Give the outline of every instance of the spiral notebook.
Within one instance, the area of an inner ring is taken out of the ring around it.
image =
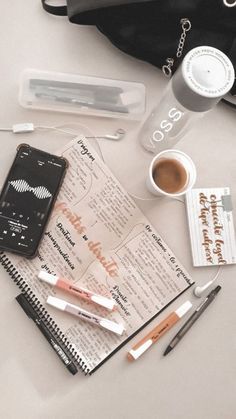
[[[86,139],[82,134],[57,153],[64,156],[69,162],[69,168],[67,173],[37,255],[34,259],[28,260],[9,253],[2,254],[0,258],[1,263],[16,283],[39,316],[46,324],[63,349],[83,372],[91,374],[183,292],[193,284],[192,279],[160,236]],[[116,300],[118,310],[110,312],[102,308],[97,308],[81,299],[69,295],[39,280],[38,275],[40,270],[63,277],[82,287]],[[121,336],[96,326],[46,304],[48,296],[58,297],[116,322],[124,325],[125,331]]]

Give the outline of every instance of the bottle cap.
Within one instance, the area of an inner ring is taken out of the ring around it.
[[[178,101],[187,109],[198,112],[206,111],[210,109],[219,102],[220,99],[229,92],[233,85],[235,77],[234,68],[229,58],[221,51],[213,47],[207,46],[201,46],[193,49],[186,54],[181,65],[172,78],[172,83],[173,91]]]

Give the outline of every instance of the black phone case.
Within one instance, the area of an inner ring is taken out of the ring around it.
[[[67,160],[63,157],[57,156],[35,148],[27,144],[20,144],[17,148],[17,153],[6,178],[0,196],[0,250],[8,251],[29,258],[34,258],[37,253],[39,245],[48,222],[65,175],[68,164]],[[19,241],[17,246],[10,243],[10,238],[4,240],[4,236],[14,236],[18,241],[18,236],[25,239],[24,231],[30,232],[31,230],[31,235],[32,247],[24,248],[23,240]],[[48,206],[46,206],[46,214],[37,211],[36,204],[40,205],[44,200],[48,200],[50,195],[50,200]],[[39,172],[48,162],[49,172],[53,177],[45,176],[41,177],[36,173],[38,168]],[[34,214],[41,214],[44,218],[40,228],[40,222],[36,225],[30,224],[31,218],[34,224],[36,215]],[[27,161],[27,165],[20,168],[18,162],[22,152],[24,160],[24,149]],[[36,170],[33,177],[31,176],[30,167],[31,159],[27,157],[27,153],[33,155],[32,160],[32,164],[37,164],[32,170]],[[19,178],[11,180],[15,169],[20,171],[22,168],[22,173],[17,176]],[[21,214],[23,222],[19,219],[15,219],[18,210],[23,213]],[[10,202],[5,202],[3,198],[9,195],[11,196]],[[47,184],[45,186],[46,181],[54,190],[51,195]],[[33,226],[37,232],[34,242],[33,237],[34,231]],[[17,200],[20,202],[20,210],[17,205]],[[28,225],[25,218],[29,218]],[[61,170],[57,167],[61,165]],[[39,160],[42,164],[38,165]],[[32,217],[29,216],[32,212]]]

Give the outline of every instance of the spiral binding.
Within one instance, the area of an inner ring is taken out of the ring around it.
[[[28,301],[46,325],[50,331],[52,333],[62,346],[63,350],[68,353],[79,368],[83,371],[85,375],[90,374],[90,370],[89,369],[73,347],[71,343],[64,334],[40,301],[36,296],[27,283],[23,278],[18,272],[14,266],[8,258],[4,253],[5,252],[0,251],[0,263],[19,288],[24,295],[26,296]]]

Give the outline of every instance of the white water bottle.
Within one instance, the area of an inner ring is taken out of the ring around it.
[[[162,98],[159,103],[151,112],[142,127],[139,135],[140,141],[144,148],[149,151],[155,153],[172,148],[186,133],[194,124],[194,123],[215,105],[216,105],[223,96],[227,94],[233,85],[235,76],[233,65],[227,56],[222,52],[215,48],[207,46],[202,46],[193,49],[186,55],[181,65],[169,82]]]

